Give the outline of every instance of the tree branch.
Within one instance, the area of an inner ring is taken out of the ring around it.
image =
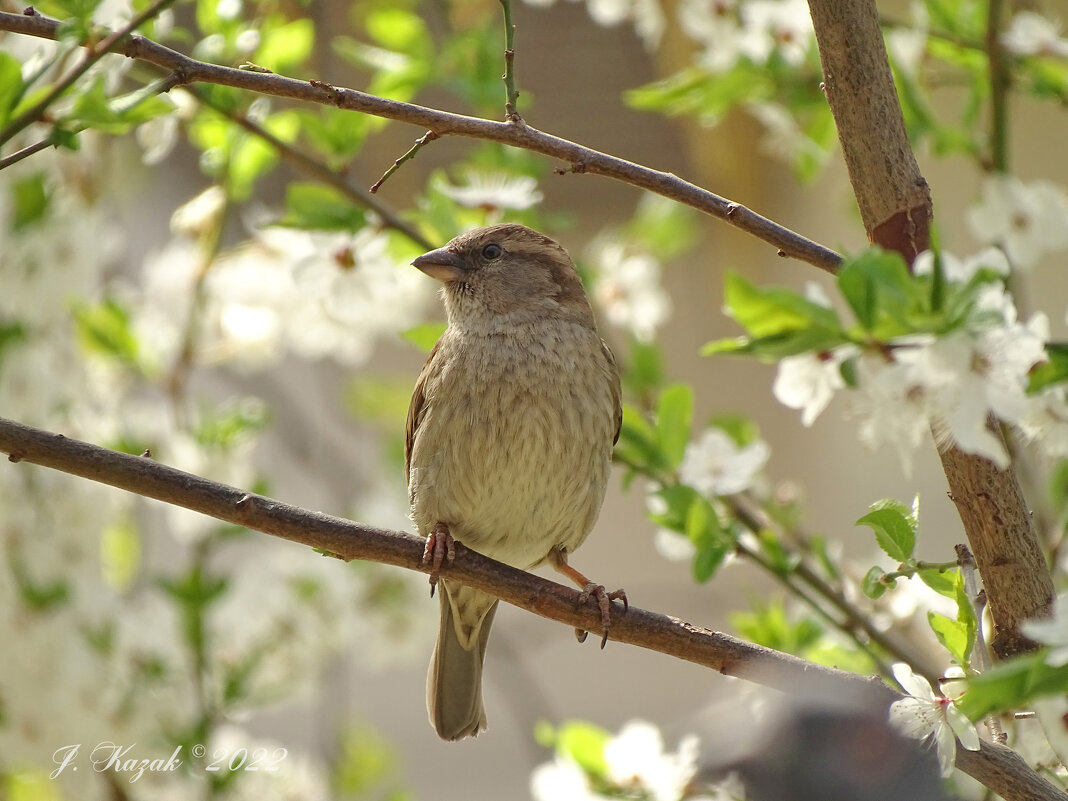
[[[269,95],[328,105],[421,126],[439,136],[456,135],[492,141],[537,152],[569,164],[572,172],[597,174],[668,197],[720,219],[776,247],[782,256],[798,259],[833,273],[843,259],[836,253],[740,205],[668,173],[648,168],[537,130],[520,121],[497,122],[381,98],[354,90],[331,86],[320,81],[304,81],[273,74],[231,68],[201,62],[136,34],[115,43],[111,50],[174,72],[179,85],[200,82],[229,86]],[[37,15],[0,13],[0,30],[55,40],[59,22]]]
[[[908,263],[929,246],[932,205],[929,188],[919,169],[909,142],[885,49],[874,1],[809,0],[824,72],[826,94],[835,120],[847,167],[866,230],[872,242],[902,254]],[[996,632],[991,646],[1002,659],[1034,646],[1018,632],[1021,620],[1049,615],[1054,595],[1053,583],[1015,470],[1002,470],[989,460],[952,446],[938,449],[949,486],[982,577]],[[993,420],[987,425],[995,437],[1002,438],[998,424]]]
[[[426,573],[422,539],[411,534],[381,529],[296,507],[159,464],[151,458],[118,452],[0,418],[0,453],[7,453],[11,462],[26,462],[65,472],[321,550],[347,561],[360,558]],[[851,691],[885,706],[900,696],[879,680],[829,668],[631,605],[624,614],[617,606],[608,639],[656,651],[791,694],[832,694]],[[455,559],[441,567],[441,574],[491,594],[511,604],[575,628],[599,630],[600,614],[595,604],[580,604],[579,591],[491,560],[458,544]],[[1032,771],[1012,749],[984,742],[980,752],[958,749],[958,767],[1009,801],[1063,801],[1063,793]]]

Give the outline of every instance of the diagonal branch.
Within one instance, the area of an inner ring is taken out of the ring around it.
[[[571,172],[601,175],[659,194],[718,218],[776,247],[781,256],[795,258],[833,273],[842,261],[840,255],[738,204],[666,172],[651,169],[534,129],[521,121],[497,122],[381,98],[351,89],[335,87],[319,81],[304,81],[275,74],[236,69],[201,62],[140,36],[134,34],[115,43],[112,50],[176,73],[178,84],[207,83],[229,86],[265,94],[337,107],[421,126],[439,136],[456,135],[486,140],[530,150],[568,163]],[[59,22],[41,16],[0,13],[0,30],[51,39],[56,38]]]
[[[102,41],[85,43],[86,53],[81,63],[49,90],[45,96],[15,119],[9,122],[0,133],[0,145],[4,144],[20,132],[34,123],[42,119],[48,108],[55,101],[106,54],[113,51],[117,44],[128,37],[132,32],[173,4],[176,0],[158,0],[137,14],[121,29],[107,35]],[[34,13],[24,13],[23,18],[41,18]],[[26,11],[32,12],[32,7]]]
[[[355,186],[341,174],[280,139],[265,128],[250,119],[243,113],[228,110],[212,100],[208,94],[193,87],[182,87],[201,103],[211,108],[272,147],[282,159],[298,170],[331,186],[354,203],[372,210],[382,221],[383,225],[398,231],[423,248],[429,250],[436,247],[412,225],[399,217],[387,206],[370,193]]]
[[[8,453],[10,463],[26,462],[51,468],[196,511],[224,521],[323,550],[347,561],[360,558],[427,573],[422,557],[424,542],[414,535],[382,529],[299,508],[172,468],[145,457],[118,452],[0,418],[0,453]],[[841,695],[851,691],[885,706],[899,696],[879,680],[829,668],[631,605],[626,613],[614,615],[609,639],[670,655],[730,675],[790,693]],[[595,605],[580,603],[578,591],[492,560],[459,545],[455,560],[442,566],[441,573],[519,607],[575,628],[598,630],[601,616]],[[1033,771],[1012,749],[984,742],[978,753],[959,748],[957,766],[1009,801],[1063,801],[1063,793]]]

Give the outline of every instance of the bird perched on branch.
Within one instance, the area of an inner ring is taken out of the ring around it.
[[[414,260],[415,267],[444,284],[443,295],[449,325],[424,364],[412,397],[407,422],[405,455],[412,519],[427,542],[423,560],[431,565],[431,587],[440,586],[440,629],[428,676],[427,700],[430,719],[439,735],[448,741],[476,735],[487,726],[480,685],[488,635],[498,602],[494,597],[437,575],[452,556],[455,542],[522,570],[547,562],[581,586],[584,598],[595,597],[602,613],[603,642],[607,639],[611,599],[627,600],[622,591],[609,593],[568,565],[567,556],[585,540],[600,513],[610,468],[611,452],[621,425],[621,387],[615,360],[597,332],[591,307],[570,257],[558,243],[520,224],[503,224],[471,231]]]

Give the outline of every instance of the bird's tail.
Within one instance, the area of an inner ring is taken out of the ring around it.
[[[441,738],[452,741],[476,735],[487,727],[482,697],[481,681],[487,641],[498,601],[485,593],[441,580],[439,584],[441,613],[437,642],[429,668],[427,686],[427,704],[430,721]]]

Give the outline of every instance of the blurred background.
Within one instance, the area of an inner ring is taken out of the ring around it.
[[[659,727],[670,750],[689,732],[715,743],[724,701],[761,695],[758,690],[681,661],[613,643],[578,645],[567,628],[504,605],[497,615],[483,682],[490,729],[473,741],[441,743],[425,720],[425,674],[438,618],[424,578],[370,565],[344,566],[259,535],[246,536],[64,477],[5,468],[2,520],[10,555],[21,547],[41,588],[64,573],[65,548],[75,547],[68,563],[92,571],[102,559],[122,576],[68,579],[83,608],[70,628],[41,626],[24,604],[26,581],[6,572],[4,600],[14,661],[1,669],[6,741],[17,741],[4,768],[49,766],[54,747],[121,739],[122,682],[133,705],[153,706],[160,732],[188,745],[204,734],[172,708],[185,691],[207,703],[219,743],[267,742],[322,763],[345,764],[352,798],[528,798],[531,771],[553,753],[532,736],[540,722],[590,721],[612,732],[636,718]],[[66,363],[43,348],[16,365],[15,348],[0,363],[0,414],[113,446],[149,444],[156,459],[242,486],[257,486],[283,501],[385,527],[411,531],[399,453],[407,401],[426,352],[401,333],[444,318],[431,281],[405,266],[418,248],[389,245],[372,263],[412,272],[345,322],[362,349],[341,356],[308,343],[345,336],[344,330],[317,332],[314,312],[301,319],[305,345],[242,360],[206,346],[179,369],[131,377],[106,359],[85,356],[88,404],[74,413],[43,388],[59,382]],[[843,253],[867,246],[841,159],[831,140],[806,171],[788,162],[766,116],[751,110],[675,117],[636,108],[625,93],[673,75],[699,57],[704,46],[679,18],[735,4],[665,2],[656,44],[641,29],[643,3],[514,3],[520,112],[533,127],[687,179]],[[921,499],[919,559],[945,563],[963,536],[933,445],[918,451],[907,468],[893,450],[861,451],[846,402],[837,398],[810,428],[771,396],[775,365],[699,354],[702,344],[740,332],[722,310],[724,271],[737,271],[758,285],[834,287],[832,278],[721,222],[683,214],[681,249],[656,262],[669,309],[654,328],[665,382],[693,383],[695,431],[714,416],[746,415],[771,449],[759,486],[796,507],[802,529],[825,537],[859,576],[878,557],[869,531],[853,524],[878,498]],[[85,171],[85,193],[66,222],[80,226],[50,281],[33,284],[15,256],[29,251],[24,231],[12,233],[0,252],[0,276],[24,293],[5,308],[10,320],[36,303],[57,305],[52,322],[71,331],[70,355],[85,345],[85,318],[109,296],[156,309],[134,327],[145,351],[180,354],[183,326],[166,317],[191,291],[228,294],[318,291],[324,278],[309,267],[286,290],[274,290],[256,265],[306,245],[285,235],[240,247],[258,225],[287,207],[287,187],[305,179],[285,165],[264,174],[240,202],[231,195],[219,234],[220,284],[205,283],[200,222],[174,223],[174,209],[222,182],[185,138],[159,163],[144,164],[144,147],[132,136],[86,139],[79,153],[50,151],[0,174],[0,181],[25,181],[39,168],[69,176]],[[539,156],[513,162],[474,141],[453,137],[431,143],[386,182],[376,197],[416,222],[437,247],[449,237],[445,222],[534,218],[596,279],[599,259],[647,200],[634,188],[593,176],[557,173]],[[730,560],[708,583],[695,583],[690,563],[663,557],[640,478],[625,490],[617,468],[599,523],[572,563],[610,588],[625,587],[631,604],[717,630],[735,631],[730,614],[778,602],[784,591],[751,563]],[[107,629],[118,654],[190,625],[212,594],[181,569],[201,560],[229,583],[208,637],[232,681],[215,695],[200,686],[213,658],[184,645],[159,647],[192,670],[182,679],[171,665],[165,693],[137,683],[144,660],[100,680],[112,714],[98,716],[102,697],[70,678],[64,639],[93,630],[112,614],[127,622]],[[394,6],[423,20],[432,39],[498,30],[498,2],[419,3],[382,1],[355,10],[344,4],[314,3],[270,11],[312,23],[318,43],[307,62],[316,75],[335,85],[362,88],[369,78],[341,49],[317,45],[335,31],[369,39],[354,21]],[[963,211],[979,198],[984,174],[967,154],[933,154],[921,144],[918,155],[933,194],[941,243],[961,255],[978,249]],[[1053,104],[1014,97],[1011,161],[1020,178],[1068,182],[1063,119]],[[435,181],[471,186],[470,171],[500,164],[537,177],[537,211],[482,208],[445,217],[427,187]],[[355,185],[367,187],[424,132],[415,127],[394,123],[372,130],[343,169]],[[1067,282],[1047,264],[1018,285],[1021,317],[1032,307],[1047,310],[1055,339],[1063,336]],[[313,596],[314,621],[286,616],[297,563],[332,589]],[[197,420],[255,422],[224,449],[195,451]],[[444,82],[426,82],[416,102],[463,113],[485,113]],[[32,785],[72,798],[107,792],[85,771]],[[935,84],[931,105],[949,118],[970,101],[964,88]],[[36,733],[13,699],[47,695],[35,708],[61,710]],[[24,65],[35,56],[36,41],[5,34],[0,47]],[[602,334],[626,359],[633,332],[602,319]],[[48,509],[44,499],[85,494],[83,510]],[[878,6],[888,20],[912,20],[909,4],[889,1]],[[202,3],[175,7],[176,27],[206,14]],[[255,325],[258,318],[205,313],[215,326]],[[55,299],[76,292],[88,299],[77,317]],[[358,269],[376,242],[348,239]],[[277,674],[240,683],[240,667],[251,676],[275,659]],[[78,278],[90,251],[101,257],[89,278]],[[281,624],[248,630],[259,614]],[[163,746],[141,741],[154,756]]]

